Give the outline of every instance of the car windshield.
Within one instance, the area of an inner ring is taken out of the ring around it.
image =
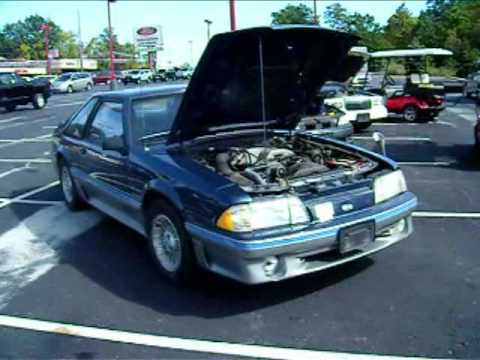
[[[133,70],[128,73],[132,74],[137,74],[140,72],[137,70]]]
[[[169,96],[153,97],[134,101],[133,106],[133,120],[135,128],[135,134],[136,139],[149,138],[155,139],[157,134],[167,134],[171,127],[181,101],[183,95],[171,95]]]
[[[62,82],[66,81],[70,79],[72,75],[70,74],[63,74],[65,75],[61,75],[57,80],[57,81]]]

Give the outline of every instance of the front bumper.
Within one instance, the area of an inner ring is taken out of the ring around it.
[[[313,225],[307,229],[282,236],[253,241],[241,241],[217,231],[209,229],[190,223],[185,224],[192,237],[197,258],[200,264],[209,270],[234,279],[244,283],[253,284],[277,281],[333,267],[374,253],[388,247],[409,236],[412,231],[411,215],[417,204],[417,199],[412,193],[408,192],[383,203],[345,215],[339,216],[326,225],[322,224]],[[367,221],[375,221],[375,240],[362,249],[341,255],[338,251],[339,247],[339,241],[338,236],[340,229]],[[385,232],[403,220],[405,224],[404,228],[400,231],[387,234]],[[274,256],[278,263],[274,271],[266,271],[266,263],[270,261]]]

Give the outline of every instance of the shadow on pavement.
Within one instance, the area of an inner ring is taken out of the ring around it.
[[[61,262],[72,266],[101,287],[121,298],[150,308],[160,313],[175,315],[192,315],[205,318],[219,318],[230,315],[248,312],[277,304],[321,290],[358,274],[373,264],[373,260],[366,258],[332,269],[318,273],[296,278],[282,282],[252,286],[246,286],[201,270],[200,269],[193,284],[188,287],[177,287],[162,278],[150,256],[145,241],[141,236],[112,219],[106,219],[97,227],[70,241],[70,245],[63,251]]]

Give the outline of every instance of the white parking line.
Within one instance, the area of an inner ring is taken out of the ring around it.
[[[384,123],[385,122],[374,122],[370,125],[377,126],[417,126],[433,124],[434,125],[443,125],[452,127],[456,127],[456,125],[454,124],[442,121],[436,121],[432,123],[410,123],[402,122],[392,123],[388,122]]]
[[[480,219],[480,212],[445,212],[423,211],[415,211],[413,214],[414,217],[429,218],[459,218],[476,219]]]
[[[0,251],[2,258],[0,265],[0,273],[2,277],[0,284],[0,308],[7,305],[12,298],[17,294],[19,290],[37,279],[58,264],[59,251],[67,242],[90,229],[99,223],[103,217],[97,212],[93,210],[77,213],[72,213],[64,205],[48,206],[38,211],[21,221],[9,230],[0,235]]]
[[[32,196],[36,194],[44,191],[55,186],[59,185],[59,180],[55,181],[40,187],[27,192],[19,195],[13,198],[7,200],[0,204],[0,209],[10,205],[10,204],[14,203],[19,200],[22,200],[28,197]]]
[[[0,173],[0,179],[17,172],[19,172],[29,168],[28,166],[20,166],[22,167],[17,167],[9,170],[2,173]]]
[[[58,127],[56,126],[44,126],[41,128],[46,129],[55,129]]]
[[[411,166],[449,166],[453,163],[451,162],[398,162],[396,163],[400,165]]]
[[[65,201],[46,200],[36,200],[24,199],[22,200],[13,200],[12,203],[17,204],[37,205],[54,205],[63,204],[64,202]]]
[[[60,104],[50,105],[49,108],[54,108],[61,107],[72,106],[82,104],[86,101],[78,101],[76,102],[64,103]]]
[[[433,142],[431,138],[429,137],[415,137],[397,136],[387,137],[386,135],[385,140],[400,141],[414,141],[429,142]],[[367,140],[372,140],[373,142],[373,138],[370,136],[352,136],[352,139]]]
[[[39,164],[50,163],[53,161],[49,159],[39,158],[28,159],[22,158],[17,158],[19,159],[13,158],[0,158],[0,163],[24,163]]]
[[[11,124],[3,125],[5,126],[0,126],[0,130],[4,130],[21,126],[26,125],[30,125],[30,124],[44,121],[51,120],[55,118],[56,117],[52,115],[44,118],[41,118],[29,121],[22,122]]]
[[[52,138],[52,134],[47,134],[39,136],[32,138],[8,139],[0,139],[0,143],[5,143],[2,145],[0,145],[0,148],[3,148],[15,145],[21,143],[31,143],[46,142],[50,142],[52,141],[51,136]]]
[[[23,119],[26,117],[22,116],[16,116],[14,117],[0,120],[0,124],[2,123],[6,123],[21,119]]]
[[[165,348],[177,350],[236,356],[284,360],[364,360],[379,359],[392,360],[427,359],[418,357],[405,357],[369,354],[357,354],[328,351],[307,350],[292,348],[255,345],[217,341],[202,340],[156,335],[94,327],[47,321],[4,315],[0,315],[0,326],[79,337],[100,340],[112,341],[122,343],[148,346],[158,348]]]

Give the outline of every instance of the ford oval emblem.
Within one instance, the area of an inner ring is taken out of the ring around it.
[[[346,204],[342,204],[341,207],[342,211],[348,212],[349,211],[353,210],[354,207],[353,204],[349,203],[344,203]]]
[[[137,30],[137,34],[140,35],[146,36],[154,34],[158,31],[157,30],[155,27],[143,27]]]

